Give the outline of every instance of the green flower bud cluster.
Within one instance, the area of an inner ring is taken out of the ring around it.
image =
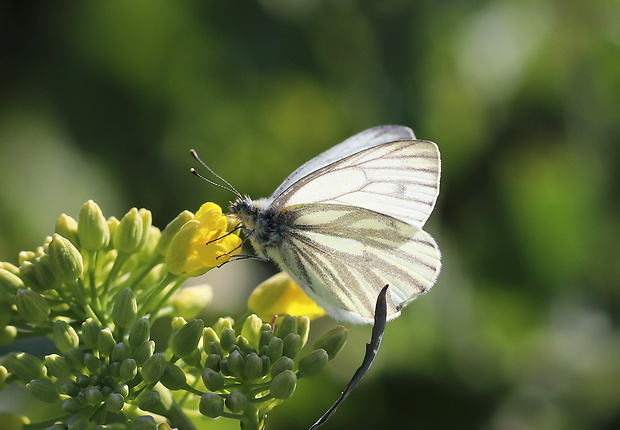
[[[202,343],[204,362],[201,378],[206,391],[201,397],[199,407],[201,414],[214,418],[221,416],[254,422],[257,428],[261,428],[267,412],[279,403],[293,395],[299,378],[309,378],[315,376],[323,369],[327,362],[338,354],[346,342],[348,331],[344,326],[338,326],[321,336],[314,344],[311,353],[301,356],[300,352],[308,340],[310,322],[307,317],[282,316],[275,327],[262,322],[256,315],[251,315],[245,319],[241,328],[236,330],[233,320],[221,319],[212,327],[208,327],[203,330]],[[180,335],[183,329],[179,329],[175,335]],[[190,342],[194,346],[194,337]]]
[[[76,322],[75,327],[90,317],[96,320],[104,327],[128,329],[138,317],[160,312],[171,293],[181,285],[183,279],[169,274],[164,261],[172,238],[193,215],[185,210],[162,232],[151,224],[152,216],[149,210],[132,208],[119,220],[114,217],[106,218],[98,205],[90,200],[82,206],[76,219],[64,214],[59,217],[55,227],[56,232],[34,251],[22,251],[17,265],[0,261],[0,346],[9,344],[22,337],[31,336],[33,332],[42,335],[50,334],[53,322],[59,317]],[[194,303],[191,307],[183,302],[195,302],[195,295],[180,295],[175,301],[175,307],[189,309],[195,315],[183,314],[192,317],[203,310]],[[203,295],[207,298],[200,301],[205,307],[209,301],[209,287],[205,287]]]

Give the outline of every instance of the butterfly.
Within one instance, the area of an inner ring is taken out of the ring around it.
[[[320,306],[335,319],[356,324],[372,323],[376,301],[382,287],[389,283],[387,320],[399,316],[402,308],[434,285],[441,267],[441,255],[435,240],[422,229],[434,207],[439,191],[440,169],[440,154],[436,143],[417,139],[411,129],[403,126],[385,125],[362,131],[305,163],[291,174],[270,197],[256,200],[240,195],[230,206],[231,213],[242,223],[249,233],[249,239],[258,255],[274,261]]]

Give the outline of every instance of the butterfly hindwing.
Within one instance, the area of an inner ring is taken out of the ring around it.
[[[388,319],[398,316],[401,308],[418,295],[427,291],[434,283],[440,268],[440,256],[438,248],[432,237],[417,227],[388,216],[363,208],[331,204],[301,204],[283,209],[281,220],[285,238],[279,247],[270,249],[270,254],[314,300],[336,318],[361,322],[372,322],[377,296],[384,285],[389,283]]]

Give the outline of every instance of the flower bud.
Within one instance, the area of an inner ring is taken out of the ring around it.
[[[157,430],[158,426],[155,420],[152,416],[141,416],[133,419],[132,422],[131,430]]]
[[[256,352],[256,350],[251,346],[250,346],[249,342],[244,336],[240,335],[236,337],[236,346],[243,354],[244,355],[248,354],[252,352]],[[234,350],[234,346],[230,348]]]
[[[155,408],[161,405],[161,397],[158,391],[142,391],[136,399],[136,405],[141,409],[146,410],[150,410]]]
[[[27,383],[35,379],[43,379],[46,375],[46,369],[42,361],[38,358],[30,354],[22,352],[12,352],[14,353],[9,353],[8,358],[5,364],[8,370],[12,373],[16,374],[22,381]]]
[[[214,392],[220,390],[224,386],[225,380],[223,376],[218,372],[210,368],[206,368],[202,374],[202,379],[204,384],[207,389]]]
[[[184,371],[174,364],[166,360],[166,365],[165,370],[161,378],[160,377],[160,382],[167,388],[171,390],[179,390],[187,385],[186,378]]]
[[[36,254],[32,251],[20,251],[18,255],[18,260],[19,266],[23,265],[26,262],[32,262],[36,256]]]
[[[56,223],[55,228],[55,232],[68,239],[77,246],[81,246],[79,241],[78,230],[78,224],[76,220],[70,216],[62,213]]]
[[[166,369],[166,365],[167,361],[164,354],[160,353],[155,353],[148,359],[144,363],[141,368],[140,372],[144,380],[150,383],[155,383],[159,381],[164,373]]]
[[[5,269],[0,268],[0,301],[5,303],[11,305],[15,303],[15,297],[19,289],[25,289],[24,283],[20,277],[13,273]]]
[[[324,368],[326,364],[329,359],[329,357],[326,351],[322,349],[316,349],[305,356],[299,361],[298,368],[298,378],[304,377],[308,378],[316,375]]]
[[[294,363],[292,359],[286,356],[282,356],[271,365],[270,373],[273,378],[279,374],[286,370],[292,370],[294,366]]]
[[[257,379],[262,376],[263,368],[263,363],[260,357],[255,353],[249,353],[244,359],[244,375],[246,379],[250,380]]]
[[[262,327],[262,321],[259,317],[254,314],[249,315],[245,321],[241,331],[241,335],[246,338],[250,346],[258,350],[259,345],[259,341],[260,331]]]
[[[93,318],[89,318],[82,323],[82,337],[85,347],[91,349],[96,349],[98,340],[99,333],[101,329],[97,322],[92,319]]]
[[[202,394],[199,404],[199,409],[200,413],[208,417],[213,418],[217,418],[223,414],[224,405],[224,401],[221,396],[210,392]]]
[[[269,357],[272,363],[276,361],[282,356],[283,352],[283,340],[278,337],[273,337],[270,341],[265,355]]]
[[[120,223],[120,222],[116,217],[112,216],[111,216],[106,220],[110,234],[110,238],[112,238],[116,229]],[[113,249],[113,245],[110,239],[110,242],[108,246],[109,249]]]
[[[214,324],[213,328],[218,335],[221,335],[221,333],[224,327],[233,330],[234,321],[232,318],[228,317],[226,318],[219,318],[215,325]]]
[[[200,364],[202,360],[202,352],[199,348],[195,348],[192,353],[188,356],[183,358],[183,362],[190,366],[196,367],[200,367]]]
[[[219,372],[220,367],[219,365],[222,358],[221,355],[217,354],[208,354],[206,359],[205,362],[205,368],[208,368],[213,370],[217,372]]]
[[[233,413],[241,413],[246,407],[248,403],[248,400],[246,396],[238,390],[233,390],[226,396],[225,403],[226,407]]]
[[[87,369],[92,373],[96,373],[100,367],[102,363],[100,359],[91,353],[86,352],[84,356],[84,363]]]
[[[45,254],[40,256],[35,259],[35,275],[41,290],[55,290],[60,285],[59,281],[54,273],[50,262],[49,255]]]
[[[139,245],[143,249],[149,241],[149,236],[151,231],[152,223],[152,213],[148,209],[142,208],[137,211],[142,221],[142,228],[141,241]]]
[[[83,274],[84,268],[83,260],[82,256],[74,245],[67,239],[58,234],[54,234],[52,240],[49,245],[49,252],[51,264],[53,269],[60,280],[68,284],[72,283]]]
[[[136,250],[141,243],[143,231],[143,220],[138,210],[134,207],[129,210],[123,217],[114,232],[112,237],[112,241],[115,248],[121,252],[130,253]]]
[[[283,315],[276,328],[275,332],[276,336],[277,336],[283,339],[290,333],[297,333],[298,327],[298,322],[296,317],[289,315]]]
[[[84,391],[85,399],[88,404],[94,406],[99,405],[103,400],[103,396],[100,390],[97,388],[93,386],[88,388]]]
[[[223,327],[220,336],[220,345],[223,351],[229,352],[232,346],[236,341],[236,336],[233,330],[227,327]]]
[[[120,369],[119,375],[121,382],[126,382],[134,379],[137,374],[137,364],[135,359],[129,358],[122,361]]]
[[[80,393],[81,389],[80,385],[75,381],[71,380],[69,380],[61,385],[61,389],[63,393],[69,396],[74,397],[75,397]]]
[[[110,240],[110,233],[107,222],[99,206],[90,199],[82,207],[78,215],[77,231],[81,248],[90,251],[97,251],[106,247]]]
[[[342,325],[338,325],[325,333],[316,340],[313,346],[314,349],[324,349],[327,353],[329,357],[329,360],[335,358],[345,345],[348,337],[348,329]]]
[[[17,336],[17,330],[15,326],[8,325],[0,329],[0,346],[4,346],[12,344],[15,340]]]
[[[125,401],[124,397],[118,393],[110,393],[106,401],[106,410],[109,412],[116,413],[121,411],[124,405]]]
[[[132,326],[129,332],[128,339],[128,343],[131,348],[134,349],[138,348],[143,342],[150,339],[150,328],[149,319],[145,317],[136,320]]]
[[[216,342],[209,342],[207,345],[206,350],[207,354],[216,354],[221,356],[225,355],[220,345],[220,343]]]
[[[307,342],[310,330],[310,318],[307,316],[297,316],[298,325],[298,329],[297,333],[301,336],[301,347],[305,346],[306,342]]]
[[[171,342],[172,352],[178,357],[183,358],[189,356],[196,348],[202,336],[204,327],[204,321],[200,319],[192,319],[177,331],[173,336]]]
[[[120,342],[115,345],[110,356],[113,362],[121,362],[127,358],[129,357],[129,352],[127,347],[124,342]]]
[[[46,299],[34,291],[23,289],[19,289],[15,297],[17,310],[22,317],[33,324],[39,324],[47,320],[50,312],[50,309]]]
[[[286,399],[292,396],[296,388],[297,378],[295,374],[292,370],[284,370],[276,376],[273,379],[270,386],[270,393],[273,398],[278,399]]]
[[[49,403],[53,403],[60,399],[58,388],[54,383],[49,380],[45,379],[36,379],[29,382],[26,387],[31,394],[38,399],[44,402]]]
[[[97,347],[98,351],[104,355],[109,357],[113,349],[116,344],[114,337],[110,329],[106,327],[99,332],[97,340]]]
[[[244,360],[241,354],[237,351],[233,351],[228,355],[227,360],[227,364],[228,368],[232,371],[235,376],[239,376],[243,375],[244,364]]]
[[[26,286],[33,290],[38,291],[43,291],[44,289],[39,283],[36,274],[36,267],[33,261],[24,261],[20,266],[19,271],[19,275],[22,280]]]
[[[155,349],[155,342],[151,340],[145,341],[133,352],[133,357],[138,365],[143,365],[146,361],[148,359],[152,356]]]
[[[78,398],[72,397],[66,399],[62,401],[62,405],[61,407],[63,411],[71,414],[75,414],[81,411],[82,407],[82,403]]]
[[[58,350],[66,354],[70,348],[78,348],[79,344],[79,337],[77,333],[73,327],[63,320],[56,320],[52,327],[52,337]]]
[[[47,374],[54,377],[58,378],[62,378],[68,376],[71,370],[68,362],[66,357],[55,354],[51,354],[44,357],[44,363],[47,369]]]
[[[194,215],[190,211],[185,210],[178,215],[169,223],[163,231],[158,243],[157,247],[157,251],[160,255],[164,256],[166,255],[172,239],[185,223],[192,219]]]
[[[261,331],[259,339],[259,349],[264,346],[266,347],[274,336],[274,335],[273,331],[269,329],[270,330],[265,330]]]
[[[85,353],[82,349],[78,348],[70,348],[67,352],[66,356],[69,364],[72,369],[77,370],[82,370],[85,366],[84,359]]]
[[[137,316],[137,302],[133,292],[128,286],[118,293],[114,302],[112,310],[112,317],[114,324],[118,327],[127,329],[131,327],[136,320]]]
[[[8,371],[6,367],[0,365],[0,391],[3,391],[6,387],[6,380],[8,375]]]
[[[8,262],[2,261],[0,261],[0,269],[5,270],[15,275],[19,275],[19,268],[13,264]]]
[[[291,358],[295,358],[301,348],[301,337],[296,333],[290,333],[283,339],[283,355]]]

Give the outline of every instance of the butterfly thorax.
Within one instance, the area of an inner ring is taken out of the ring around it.
[[[231,211],[241,222],[251,232],[249,236],[251,242],[257,252],[261,253],[264,257],[270,258],[266,248],[273,247],[277,247],[283,242],[283,223],[279,220],[281,213],[270,206],[271,199],[261,199],[254,201],[248,197],[238,199],[230,205]]]

